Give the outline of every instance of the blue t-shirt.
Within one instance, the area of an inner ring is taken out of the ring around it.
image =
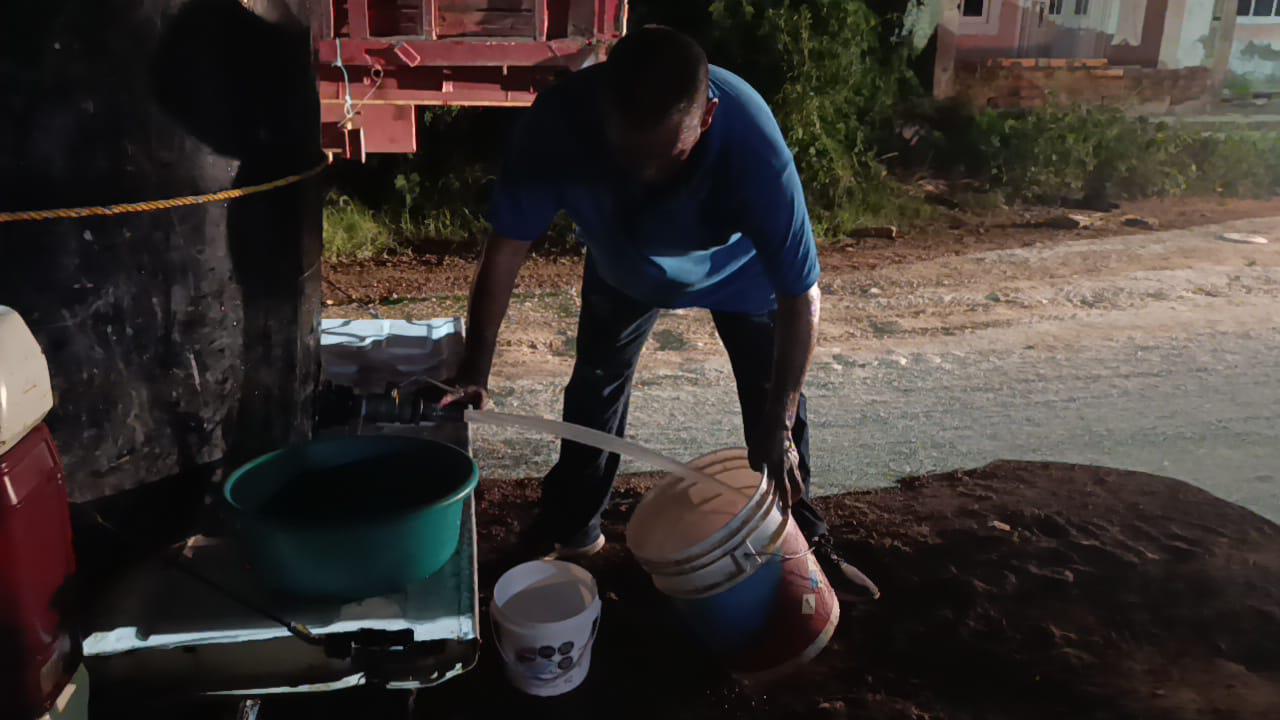
[[[658,307],[701,307],[724,312],[759,314],[776,308],[776,296],[797,297],[812,289],[819,277],[818,255],[800,180],[782,133],[763,98],[741,78],[719,67],[710,68],[710,94],[720,102],[712,124],[674,181],[657,189],[642,187],[619,169],[608,150],[601,114],[602,64],[577,72],[541,94],[519,125],[493,196],[489,219],[496,235],[529,243],[542,236],[561,209],[577,224],[597,273],[608,283],[631,297]]]

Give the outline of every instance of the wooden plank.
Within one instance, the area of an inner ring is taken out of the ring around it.
[[[437,40],[438,13],[437,0],[423,0],[422,8],[423,18],[423,33],[426,38],[430,40]]]
[[[547,39],[553,39],[569,37],[569,15],[571,0],[538,0],[545,5],[545,15],[546,19],[544,24]]]
[[[567,16],[567,35],[574,36],[589,37],[599,32],[604,20],[601,9],[604,4],[604,0],[568,0],[569,6],[566,12]]]
[[[456,12],[481,12],[506,11],[510,12],[527,11],[533,12],[536,4],[535,0],[439,0],[440,11],[449,13]]]
[[[334,37],[337,29],[336,14],[336,0],[321,0],[321,4],[322,12],[319,13],[319,23],[311,28],[313,38],[317,40],[322,39],[326,39]]]
[[[532,11],[509,12],[505,11],[486,11],[448,12],[442,10],[439,14],[440,25],[437,31],[437,37],[479,36],[486,37],[504,37],[519,36],[533,38],[535,30],[535,19]]]
[[[349,35],[353,38],[364,39],[370,37],[368,9],[368,0],[347,0],[348,21],[350,30]]]
[[[368,0],[368,22],[371,37],[421,37],[424,33],[421,0]]]
[[[411,154],[417,151],[416,119],[417,113],[412,105],[362,105],[354,121],[359,133],[363,154],[378,153]]]
[[[418,66],[472,66],[501,67],[524,66],[550,66],[576,69],[595,57],[596,48],[585,39],[550,40],[545,43],[528,42],[520,38],[497,38],[490,42],[478,43],[464,38],[446,38],[435,41],[425,40],[406,40],[402,44],[412,49],[420,58]],[[383,64],[398,65],[401,61],[383,40],[345,40],[341,41],[342,63],[349,68],[370,66],[374,57]],[[326,65],[336,64],[338,57],[338,43],[334,41],[318,42],[315,49],[320,67],[316,70],[323,75]]]

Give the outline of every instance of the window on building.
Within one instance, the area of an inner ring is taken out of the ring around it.
[[[1050,0],[1048,10],[1048,15],[1062,15],[1066,0]]]
[[[986,0],[964,0],[962,7],[962,17],[985,17],[986,13]]]
[[[1238,0],[1238,15],[1248,17],[1269,17],[1280,16],[1280,3],[1275,0]]]
[[[1075,0],[1075,9],[1074,11],[1076,15],[1088,15],[1090,7],[1090,0]]]

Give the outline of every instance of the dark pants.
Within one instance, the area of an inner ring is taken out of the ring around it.
[[[594,272],[588,260],[584,274],[575,366],[564,396],[564,421],[623,436],[633,378],[641,351],[657,319],[659,311],[612,288]],[[570,441],[562,441],[559,460],[543,481],[541,520],[554,541],[575,545],[590,542],[599,532],[600,514],[608,504],[620,457]],[[774,347],[774,314],[752,315],[713,313],[714,324],[730,359],[737,386],[746,438],[754,438],[764,413],[772,370]],[[800,530],[810,539],[826,533],[826,525],[810,498],[809,442],[805,399],[802,395],[792,433],[800,458],[800,468],[805,488],[805,496],[793,503],[792,512]]]

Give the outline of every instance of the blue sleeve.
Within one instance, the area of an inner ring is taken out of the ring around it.
[[[545,234],[561,208],[555,182],[551,173],[556,164],[547,148],[553,143],[550,133],[555,131],[545,120],[550,111],[537,102],[526,112],[514,131],[491,198],[488,220],[497,236],[519,241],[534,242]]]
[[[800,297],[817,284],[820,272],[817,247],[799,175],[793,163],[788,163],[784,171],[771,168],[749,184],[745,205],[746,215],[744,233],[751,239],[775,294],[780,297]]]

